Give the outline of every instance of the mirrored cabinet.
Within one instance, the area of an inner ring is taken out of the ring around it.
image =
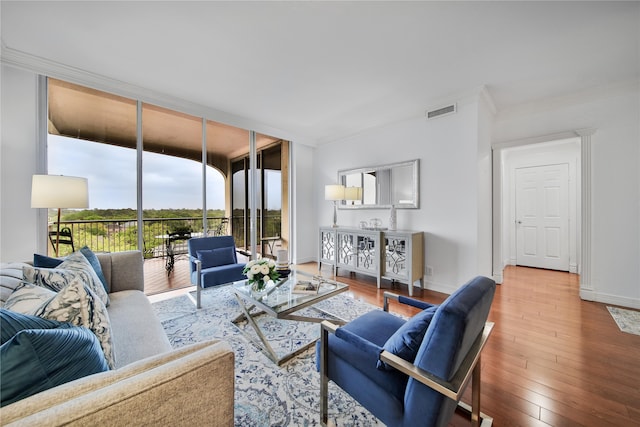
[[[409,295],[413,295],[413,285],[418,280],[423,287],[423,277],[422,272],[424,268],[423,233],[414,231],[379,231],[340,227],[341,228],[321,227],[319,231],[320,245],[318,259],[319,270],[323,263],[332,265],[334,275],[338,268],[370,275],[376,277],[378,289],[382,278],[394,281],[398,281],[409,285]]]

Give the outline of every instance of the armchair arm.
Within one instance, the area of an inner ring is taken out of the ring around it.
[[[420,309],[426,309],[435,305],[432,304],[404,296],[389,292],[384,291],[384,297],[383,310],[388,312],[388,302],[390,298],[404,304],[419,308]]]
[[[340,327],[335,330],[336,337],[348,342],[364,352],[378,359],[383,350],[383,348],[361,337],[346,329]]]
[[[402,359],[387,351],[383,351],[380,356],[380,360],[419,381],[425,385],[454,400],[459,401],[471,377],[473,372],[480,360],[481,352],[485,345],[494,326],[494,322],[487,322],[482,333],[476,340],[451,381],[446,381],[429,373]]]

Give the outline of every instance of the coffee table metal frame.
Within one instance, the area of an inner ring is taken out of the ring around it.
[[[343,283],[321,278],[321,286],[318,294],[295,294],[290,290],[300,277],[307,279],[313,277],[303,272],[293,271],[291,276],[280,281],[263,296],[254,297],[249,290],[249,286],[246,281],[238,282],[232,286],[235,296],[242,310],[241,314],[231,321],[236,324],[245,319],[252,326],[258,337],[267,355],[271,359],[279,366],[302,352],[314,344],[314,340],[291,353],[279,358],[256,322],[256,317],[265,314],[278,319],[317,323],[327,320],[326,318],[319,318],[292,314],[348,290],[349,286]],[[291,296],[289,301],[284,301],[274,306],[266,304],[262,301],[274,292],[282,291],[285,286]],[[314,309],[329,315],[334,318],[333,323],[342,324],[347,322],[313,306]],[[242,331],[251,340],[255,342],[254,338]],[[252,313],[253,308],[259,309]],[[313,276],[316,280],[320,276]],[[291,301],[295,296],[295,302]],[[283,305],[288,307],[283,309]]]

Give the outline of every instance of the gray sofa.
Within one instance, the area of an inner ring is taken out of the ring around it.
[[[0,424],[5,425],[30,425],[47,426],[70,425],[174,425],[183,424],[232,426],[234,421],[234,354],[227,342],[214,340],[173,350],[158,318],[144,292],[143,258],[139,250],[97,255],[108,283],[110,303],[108,307],[116,365],[116,369],[82,378],[37,394],[4,407],[0,409]],[[0,276],[0,300],[4,302],[21,277],[21,263],[3,264]]]

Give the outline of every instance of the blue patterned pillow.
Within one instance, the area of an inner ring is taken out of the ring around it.
[[[439,306],[432,306],[418,313],[402,325],[386,342],[383,349],[413,364],[427,329],[438,307]],[[392,370],[394,368],[379,360],[377,364],[377,368],[383,370]]]
[[[83,281],[101,300],[105,305],[109,304],[108,294],[105,289],[92,266],[84,255],[79,252],[74,252],[55,268],[40,268],[29,266],[23,267],[24,279],[29,282],[41,286],[57,291],[61,289],[73,280],[78,275]]]
[[[16,312],[30,315],[34,315],[54,297],[56,296],[56,292],[46,288],[22,281],[13,291],[7,299],[3,307],[9,310]]]
[[[89,262],[108,294],[109,291],[109,287],[105,276],[101,267],[100,261],[93,251],[87,246],[85,246],[79,250]],[[38,254],[34,254],[33,261],[33,267],[50,268],[56,268],[67,258],[56,258]]]
[[[30,329],[20,331],[9,340],[0,346],[0,377],[2,381],[0,385],[0,391],[1,399],[0,406],[4,406],[40,392],[85,376],[108,370],[108,366],[97,339],[89,330],[79,327],[72,327],[68,329]]]
[[[7,300],[4,307],[10,310],[62,322],[68,322],[77,326],[83,326],[91,330],[97,337],[103,350],[105,358],[111,368],[115,368],[115,357],[112,344],[110,320],[105,305],[79,277],[76,277],[57,293],[41,287],[26,283],[16,289]],[[43,292],[47,293],[43,298]]]

